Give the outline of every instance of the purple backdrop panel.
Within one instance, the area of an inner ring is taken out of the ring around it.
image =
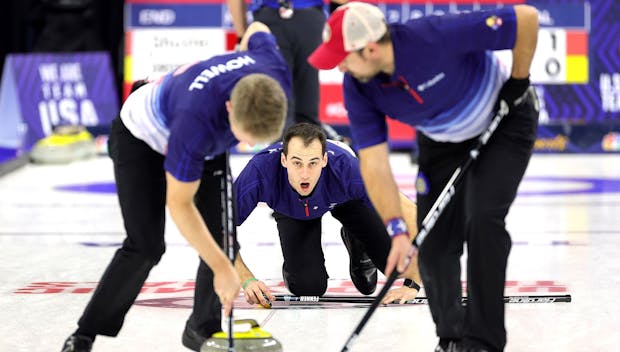
[[[90,52],[86,53],[62,53],[12,54],[8,56],[7,63],[14,72],[15,82],[22,117],[28,128],[24,144],[28,148],[37,140],[50,134],[54,126],[65,124],[77,124],[87,126],[108,125],[118,113],[118,98],[108,54],[103,52]]]

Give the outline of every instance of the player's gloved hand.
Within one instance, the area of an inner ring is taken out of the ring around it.
[[[529,77],[518,79],[511,77],[504,83],[499,93],[496,108],[497,112],[500,106],[500,102],[503,101],[507,104],[509,110],[518,105],[522,103],[525,99],[527,91],[530,85]]]
[[[242,286],[244,293],[245,298],[248,303],[253,304],[259,304],[266,308],[271,308],[271,302],[275,301],[275,297],[271,293],[265,283],[261,281],[254,278],[250,278],[243,282]]]

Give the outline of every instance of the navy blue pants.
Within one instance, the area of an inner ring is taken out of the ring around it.
[[[319,77],[318,70],[311,66],[307,61],[308,56],[322,43],[322,33],[326,19],[322,8],[318,7],[299,8],[295,9],[293,17],[289,19],[281,18],[277,9],[264,6],[253,13],[254,19],[267,25],[276,39],[279,49],[286,61],[292,73],[293,93],[293,99],[288,99],[289,105],[286,127],[302,122],[319,125],[318,111],[319,107]]]

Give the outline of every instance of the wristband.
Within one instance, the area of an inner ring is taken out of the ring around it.
[[[259,281],[256,278],[252,277],[246,280],[242,283],[242,288],[245,290],[248,284],[254,281]]]
[[[403,286],[407,286],[407,287],[415,289],[418,291],[420,291],[421,286],[414,281],[410,279],[405,279],[403,283]]]
[[[396,236],[408,234],[407,226],[405,222],[402,218],[394,218],[389,220],[386,224],[386,228],[388,235],[392,238],[396,237]]]

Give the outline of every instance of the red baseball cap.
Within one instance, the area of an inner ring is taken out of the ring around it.
[[[368,43],[377,41],[386,33],[387,29],[385,18],[380,9],[373,5],[361,2],[350,2],[337,8],[328,19],[323,30],[323,43],[309,56],[308,61],[311,65],[318,69],[331,69],[337,66],[351,52],[364,48]]]

